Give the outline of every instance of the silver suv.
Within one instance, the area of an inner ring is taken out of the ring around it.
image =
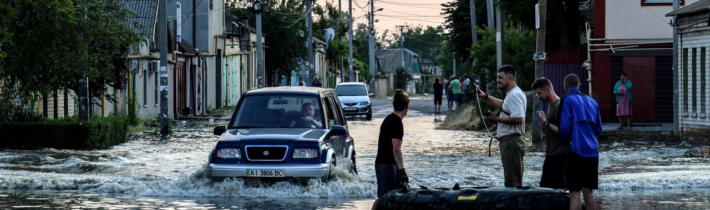
[[[367,120],[371,120],[372,116],[372,112],[371,97],[374,96],[374,93],[368,93],[368,88],[364,83],[356,82],[345,82],[337,85],[335,91],[341,103],[342,108],[345,115],[365,115]]]

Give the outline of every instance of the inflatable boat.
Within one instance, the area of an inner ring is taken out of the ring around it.
[[[508,188],[498,187],[494,188],[484,187],[460,188],[456,187],[452,189],[436,189],[423,187],[415,189],[392,190],[378,199],[376,209],[380,210],[425,209],[457,210],[458,209],[525,209],[533,210],[538,209],[542,210],[557,209],[569,209],[570,205],[570,198],[569,193],[565,190],[560,189],[540,188],[525,187],[519,188]]]

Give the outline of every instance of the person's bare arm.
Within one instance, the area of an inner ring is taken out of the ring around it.
[[[473,84],[474,86],[474,90],[470,91],[475,94],[476,94],[481,98],[485,98],[489,102],[495,107],[499,109],[501,109],[502,108],[503,100],[497,98],[489,95],[486,98],[487,94],[478,88],[477,85]]]
[[[402,149],[401,151],[402,140],[395,138],[393,138],[392,141],[394,158],[398,169],[404,169],[403,160]]]
[[[558,126],[551,123],[548,125],[550,129],[551,130],[556,133],[559,134],[559,128]]]
[[[491,115],[488,117],[485,118],[492,123],[502,123],[512,125],[516,125],[524,123],[524,118],[520,118],[516,117],[517,118],[510,117],[500,118],[494,115]]]

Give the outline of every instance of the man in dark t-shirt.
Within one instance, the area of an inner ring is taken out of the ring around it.
[[[409,99],[408,94],[400,89],[397,89],[393,100],[394,112],[386,117],[382,123],[379,134],[377,155],[375,162],[375,169],[378,187],[377,192],[378,198],[384,195],[389,191],[399,189],[408,186],[409,180],[404,168],[401,148],[404,134],[403,127],[402,118],[406,116],[409,106]],[[375,207],[377,202],[376,200]]]
[[[549,104],[547,115],[541,111],[538,113],[538,117],[544,125],[543,130],[546,140],[546,155],[543,165],[540,183],[540,187],[563,189],[567,189],[564,176],[567,157],[566,150],[560,139],[559,128],[559,122],[556,121],[558,112],[557,110],[561,100],[556,94],[550,81],[544,77],[541,77],[534,81],[531,88],[536,92],[537,98],[544,102]]]
[[[436,78],[435,81],[436,82],[432,85],[434,90],[434,102],[435,114],[440,114],[440,110],[442,102],[443,92],[443,86],[440,82],[439,78]]]

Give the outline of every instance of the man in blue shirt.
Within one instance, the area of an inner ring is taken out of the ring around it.
[[[582,93],[579,88],[581,84],[578,76],[574,74],[570,74],[565,77],[564,83],[564,87],[567,94],[562,97],[558,110],[559,111],[560,135],[568,155],[565,177],[567,186],[570,192],[571,201],[570,210],[581,209],[581,199],[580,194],[583,192],[587,209],[596,209],[596,206],[592,190],[598,188],[598,170],[599,150],[597,136],[602,133],[602,124],[599,106],[594,99]]]

